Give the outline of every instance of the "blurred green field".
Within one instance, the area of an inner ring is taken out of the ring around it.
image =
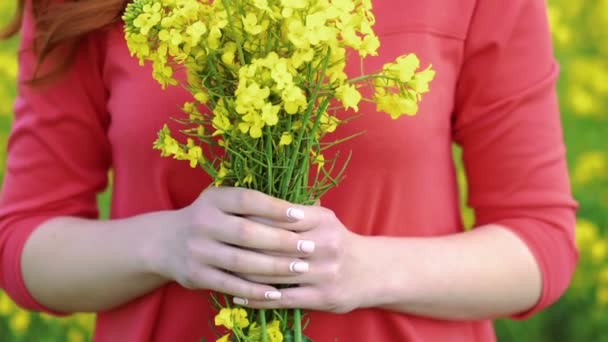
[[[496,324],[500,341],[534,342],[565,341],[608,341],[608,114],[606,110],[608,103],[608,39],[608,0],[590,0],[577,2],[561,0],[549,0],[550,16],[556,52],[562,71],[559,87],[565,137],[568,149],[568,160],[575,195],[580,204],[577,239],[581,253],[581,261],[571,287],[561,301],[544,312],[527,321],[516,321],[500,320]],[[74,315],[68,318],[59,319],[20,310],[0,291],[0,341],[65,341],[74,342],[90,340],[95,316],[88,314]],[[11,122],[17,67],[15,52],[18,42],[14,40],[0,43],[0,180],[5,166],[6,141]],[[0,3],[0,27],[8,22],[14,10],[14,0],[5,0]],[[103,213],[108,213],[108,195],[101,195],[100,204]],[[464,208],[467,223],[472,222],[472,212]],[[464,176],[461,171],[461,180],[464,185]]]

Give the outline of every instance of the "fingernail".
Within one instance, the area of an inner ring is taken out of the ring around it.
[[[246,305],[248,304],[248,300],[244,298],[236,297],[233,298],[233,303],[237,305]]]
[[[297,250],[301,252],[308,253],[313,253],[315,249],[316,246],[314,241],[304,240],[299,240],[297,244]]]
[[[277,300],[281,299],[282,295],[281,292],[275,291],[267,291],[265,294],[265,299],[268,300]]]
[[[309,264],[306,262],[301,262],[295,261],[290,264],[289,268],[292,273],[305,273],[309,271]]]
[[[303,210],[296,208],[289,208],[286,213],[287,217],[293,219],[297,220],[301,220],[304,219],[304,214]]]

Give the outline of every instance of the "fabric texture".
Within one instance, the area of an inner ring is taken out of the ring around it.
[[[368,104],[361,105],[362,117],[339,128],[333,139],[365,130],[365,134],[338,147],[353,154],[344,182],[323,197],[323,205],[331,208],[348,228],[362,235],[409,236],[436,236],[463,232],[456,177],[452,156],[452,142],[461,145],[469,184],[470,205],[476,210],[476,226],[494,223],[506,226],[528,245],[543,272],[542,298],[533,308],[512,317],[524,319],[555,302],[568,287],[578,256],[574,241],[576,203],[571,195],[555,86],[558,74],[548,31],[545,0],[374,1],[377,19],[376,30],[382,42],[379,56],[366,60],[365,70],[375,70],[399,55],[415,51],[425,65],[432,62],[437,74],[417,116],[394,121]],[[179,86],[164,91],[152,80],[150,65],[142,67],[129,55],[119,23],[106,31],[93,33],[84,40],[69,74],[51,87],[36,90],[20,84],[15,107],[15,118],[8,144],[7,168],[0,200],[0,285],[18,304],[27,309],[54,312],[36,302],[24,285],[20,263],[22,249],[31,232],[46,220],[57,216],[98,217],[96,194],[107,186],[110,167],[114,175],[111,218],[124,218],[148,212],[180,208],[189,205],[211,181],[202,170],[189,168],[188,163],[162,158],[151,146],[163,123],[178,131],[170,118],[180,116],[179,107],[191,97]],[[199,341],[201,337],[214,340],[212,322],[214,315],[204,291],[191,291],[172,283],[123,306],[98,315],[94,341]],[[495,341],[492,321],[443,321],[372,309],[340,315],[312,312],[307,334],[318,341]],[[37,61],[31,49],[34,32],[29,14],[24,22],[19,59],[19,80],[31,78]],[[360,65],[353,57],[348,69],[354,76]]]

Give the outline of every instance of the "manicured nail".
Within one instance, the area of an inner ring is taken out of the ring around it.
[[[296,220],[300,220],[304,219],[304,213],[301,209],[295,208],[289,208],[286,213],[287,217]]]
[[[233,303],[237,305],[243,305],[243,306],[248,304],[248,299],[238,297],[234,297],[233,299]]]
[[[305,273],[309,271],[309,265],[307,262],[303,262],[295,261],[290,264],[289,268],[292,273]]]
[[[299,240],[297,244],[297,250],[301,252],[308,253],[313,253],[316,247],[315,243],[314,241],[304,240]]]
[[[280,300],[282,296],[281,292],[275,291],[267,291],[265,294],[265,299],[268,300]]]

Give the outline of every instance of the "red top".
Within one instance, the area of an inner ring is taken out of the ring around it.
[[[570,193],[555,87],[558,71],[553,55],[547,23],[545,0],[490,1],[486,0],[443,1],[375,0],[376,28],[382,43],[379,57],[368,59],[366,68],[373,71],[402,53],[416,52],[424,63],[432,62],[438,74],[418,116],[394,121],[368,104],[361,105],[362,118],[340,128],[336,134],[347,135],[365,129],[368,133],[340,147],[354,152],[345,181],[322,200],[324,205],[334,210],[345,225],[361,235],[432,236],[463,232],[452,154],[452,142],[462,145],[470,189],[470,205],[476,209],[477,225],[496,223],[510,228],[529,246],[542,270],[543,284],[542,298],[534,308],[515,317],[525,317],[553,303],[567,289],[578,255],[573,241],[576,203]],[[122,218],[153,211],[179,208],[190,204],[210,181],[201,169],[190,169],[188,163],[162,158],[151,147],[158,131],[190,96],[178,86],[164,91],[152,80],[150,67],[143,68],[129,55],[120,24],[105,32],[92,33],[85,41],[69,74],[52,88],[37,92],[20,85],[12,133],[8,145],[8,163],[0,204],[0,284],[20,306],[35,310],[47,310],[33,299],[24,285],[20,267],[21,248],[33,229],[49,218],[66,215],[97,218],[96,193],[106,187],[108,170],[112,166],[115,175],[111,218]],[[199,341],[201,336],[214,340],[208,323],[214,316],[204,295],[172,283],[128,304],[98,315],[95,341]],[[307,333],[317,341],[403,341],[495,341],[491,320],[447,322],[381,310],[359,310],[343,315],[313,312]],[[21,80],[31,77],[36,59],[26,48],[32,44],[32,18],[26,18],[19,61]],[[350,71],[359,69],[356,60]]]

